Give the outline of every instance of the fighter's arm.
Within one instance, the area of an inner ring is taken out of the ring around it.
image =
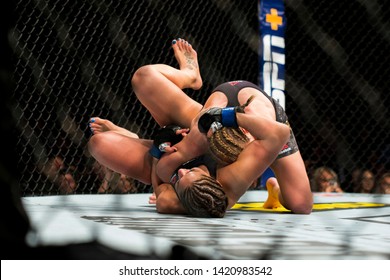
[[[267,169],[276,158],[278,154],[282,149],[283,145],[287,142],[290,132],[289,126],[272,120],[252,115],[239,113],[236,114],[238,126],[244,128],[249,131],[255,140],[248,144],[240,154],[236,162],[222,168],[218,172],[218,179],[222,185],[227,186],[227,191],[232,195],[228,196],[235,202],[245,193],[253,181]]]
[[[158,212],[158,213],[169,214],[185,214],[186,212],[180,201],[177,196],[176,192],[174,191],[172,186],[170,184],[164,183],[159,186],[159,187],[161,191],[156,200],[156,208]]]
[[[157,165],[158,160],[154,158],[153,161],[152,173],[151,177],[153,189],[156,197],[156,206],[157,212],[167,214],[185,214],[186,212],[179,199],[176,193],[171,184],[167,183],[163,183],[157,175],[155,171],[156,163]]]

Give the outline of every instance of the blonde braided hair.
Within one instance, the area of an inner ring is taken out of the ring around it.
[[[249,139],[243,132],[240,128],[222,127],[222,128],[214,132],[209,139],[209,151],[213,158],[220,164],[224,166],[232,163],[236,161],[239,155],[249,141]]]
[[[223,127],[215,131],[209,139],[209,151],[210,153],[218,163],[224,166],[232,163],[236,161],[239,155],[249,141],[249,139],[240,128],[227,127]],[[248,99],[245,104],[235,107],[237,113],[244,113],[245,108],[252,102],[255,97],[256,96],[252,95]]]

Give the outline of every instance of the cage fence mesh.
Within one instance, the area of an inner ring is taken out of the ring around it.
[[[223,81],[244,79],[258,84],[259,62],[259,35],[258,0],[218,0],[181,1],[135,0],[88,0],[84,1],[56,0],[18,0],[16,7],[18,18],[10,38],[15,59],[15,103],[14,112],[20,136],[18,144],[19,164],[23,174],[20,179],[24,196],[35,196],[78,193],[78,194],[151,192],[151,187],[112,172],[106,185],[104,179],[108,172],[89,155],[86,145],[90,136],[88,120],[95,116],[107,119],[138,134],[140,138],[150,138],[157,126],[151,116],[135,97],[130,84],[132,75],[141,65],[163,63],[176,66],[171,47],[172,38],[185,38],[197,49],[204,85],[200,91],[186,90],[187,94],[203,104],[212,89]],[[389,170],[390,154],[389,88],[390,40],[390,9],[384,0],[318,1],[290,0],[285,2],[287,22],[286,38],[286,109],[309,173],[316,167],[326,165],[336,170],[342,183],[347,182],[350,174],[357,167],[368,167],[377,175]]]

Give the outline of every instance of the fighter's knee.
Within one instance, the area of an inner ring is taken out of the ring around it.
[[[96,151],[98,151],[99,150],[103,140],[103,135],[101,134],[95,134],[93,135],[92,135],[87,144],[88,151],[89,151],[91,155],[94,155]]]
[[[146,65],[141,67],[136,70],[132,77],[131,82],[133,88],[143,84],[142,83],[145,81],[145,77],[149,76],[152,70],[152,68],[150,65]]]
[[[312,212],[313,204],[312,200],[306,200],[304,201],[303,201],[296,203],[290,207],[289,207],[291,211],[295,214],[309,214]]]

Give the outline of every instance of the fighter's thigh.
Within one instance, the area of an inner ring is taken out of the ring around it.
[[[264,94],[257,90],[253,88],[245,88],[240,91],[238,96],[239,102],[242,106],[244,104],[248,101],[251,96],[255,96],[255,97],[246,108],[245,111],[246,114],[257,115],[261,117],[265,117],[267,118],[274,119],[276,118],[275,114],[275,110],[271,102],[270,101]]]
[[[189,97],[186,93],[160,73],[151,67],[146,66],[137,71],[133,77],[132,82],[133,89],[138,99],[146,108],[160,126],[163,126],[171,124],[177,124],[183,127],[189,128],[192,120],[198,114],[202,107],[202,105]]]
[[[149,154],[149,150],[153,141],[149,140],[132,138],[113,132],[108,132],[102,133],[92,136],[88,144],[89,151],[94,158],[103,165],[117,172],[146,183],[150,183],[150,179],[152,158]]]
[[[189,97],[182,91],[175,88],[170,89],[166,91],[170,93],[165,96],[166,97],[159,96],[151,103],[148,109],[151,114],[156,121],[160,126],[163,126],[171,124],[175,124],[179,125],[184,128],[190,128],[193,119],[197,117],[203,106]]]
[[[310,208],[312,204],[312,195],[309,181],[303,160],[299,151],[293,154],[279,159],[274,162],[271,167],[275,174],[277,178],[280,188],[281,193],[284,201],[289,208],[294,209],[300,208],[304,208],[302,211],[304,212],[305,208]]]

